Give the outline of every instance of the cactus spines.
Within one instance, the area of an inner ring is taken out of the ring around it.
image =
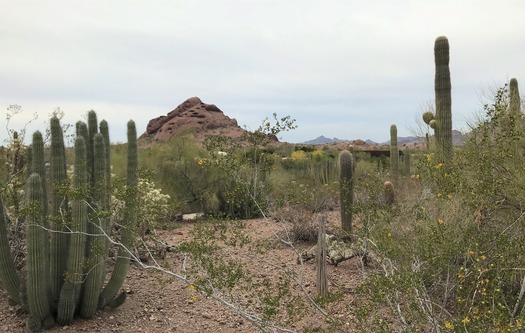
[[[340,153],[339,157],[340,169],[340,197],[341,215],[342,229],[350,235],[352,232],[352,217],[353,195],[353,183],[354,159],[352,154],[349,151],[345,150]]]
[[[73,185],[73,202],[72,211],[71,232],[67,266],[64,284],[61,290],[57,313],[57,321],[62,325],[67,325],[72,321],[75,311],[75,307],[80,295],[80,289],[83,278],[83,268],[86,243],[87,219],[87,208],[85,204],[88,180],[86,157],[86,141],[83,136],[78,136],[75,140],[75,155]]]
[[[395,197],[394,186],[392,182],[388,181],[387,180],[384,184],[384,191],[385,203],[390,206],[394,203]]]
[[[36,173],[32,173],[28,180],[26,187],[26,199],[28,208],[28,212],[26,224],[27,234],[27,296],[28,306],[32,322],[30,326],[34,326],[38,329],[38,322],[42,323],[50,321],[51,314],[48,296],[48,256],[46,252],[47,232],[44,228],[44,201],[41,177]]]
[[[4,209],[2,201],[0,199],[0,280],[1,284],[7,292],[11,300],[12,300],[17,304],[21,304],[20,295],[20,288],[21,282],[18,274],[11,254],[8,237],[8,230],[7,228]]]
[[[397,181],[399,174],[399,154],[397,134],[397,128],[395,124],[392,124],[390,128],[390,162],[391,174],[395,182],[396,181]]]
[[[452,156],[452,123],[451,100],[451,83],[449,65],[449,46],[448,39],[444,36],[440,36],[435,41],[434,51],[435,65],[435,116],[438,125],[434,128],[438,153],[441,155],[441,159],[445,162],[450,160]]]
[[[128,148],[127,181],[127,196],[124,216],[125,224],[122,231],[122,245],[119,249],[118,258],[110,279],[108,283],[101,293],[99,301],[99,307],[101,308],[107,305],[121,303],[119,302],[113,303],[115,297],[123,297],[123,295],[117,296],[124,281],[129,267],[130,257],[128,250],[131,246],[133,242],[133,228],[135,227],[137,203],[138,169],[137,138],[135,123],[130,120],[127,125]]]

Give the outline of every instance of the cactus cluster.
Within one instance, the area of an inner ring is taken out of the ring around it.
[[[56,322],[61,325],[69,325],[77,314],[89,319],[100,309],[106,306],[117,307],[125,301],[125,293],[118,294],[128,271],[130,257],[125,248],[129,248],[133,239],[132,230],[134,226],[136,206],[137,168],[137,139],[134,121],[128,122],[128,195],[125,214],[127,224],[122,229],[122,245],[117,263],[105,288],[105,262],[108,256],[110,227],[109,222],[110,199],[109,168],[109,133],[107,123],[102,121],[98,133],[96,113],[92,111],[88,113],[88,125],[78,122],[74,150],[74,175],[70,185],[67,176],[63,132],[58,118],[52,117],[50,124],[51,141],[50,148],[50,187],[46,182],[46,171],[42,136],[40,132],[35,132],[32,143],[31,174],[26,184],[26,196],[27,216],[26,223],[27,245],[27,274],[23,275],[17,271],[11,257],[3,208],[0,202],[0,282],[12,300],[29,313],[27,324],[29,331],[36,332],[48,328]],[[51,189],[48,208],[47,189]]]

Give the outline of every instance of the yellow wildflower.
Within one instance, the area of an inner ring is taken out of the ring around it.
[[[444,225],[444,221],[442,219],[438,219],[438,224],[442,225],[443,223]]]
[[[195,291],[196,289],[194,285],[192,284],[191,283],[188,287],[189,290],[191,291]]]
[[[442,194],[441,193],[437,193],[437,195],[436,195],[438,198],[442,196]]]
[[[464,316],[466,317],[461,321],[465,324],[471,323],[470,322],[470,320],[468,316]]]
[[[445,324],[445,328],[451,330],[449,329],[453,329],[453,325],[449,322],[446,322]]]
[[[199,159],[198,164],[199,165],[201,165],[201,167],[204,163],[205,162],[201,159]]]

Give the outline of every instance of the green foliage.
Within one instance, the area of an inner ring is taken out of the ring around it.
[[[267,210],[266,197],[269,190],[267,180],[275,160],[268,149],[279,133],[296,128],[294,120],[289,117],[278,118],[274,113],[272,124],[268,119],[264,120],[262,125],[255,131],[245,131],[239,140],[235,139],[216,136],[206,137],[205,146],[210,158],[210,164],[220,170],[222,174],[228,177],[229,183],[224,194],[219,196],[226,204],[221,205],[221,210],[231,217],[250,218],[259,216]]]
[[[523,300],[525,256],[525,228],[523,223],[525,192],[524,156],[514,149],[523,136],[522,126],[509,126],[521,122],[522,110],[515,116],[509,112],[510,95],[506,86],[497,91],[493,101],[485,105],[485,114],[473,127],[464,146],[454,152],[454,158],[444,163],[438,153],[421,155],[417,163],[417,172],[414,179],[404,179],[401,188],[396,188],[396,205],[385,214],[376,214],[376,218],[369,221],[370,238],[384,258],[381,263],[384,274],[374,274],[361,288],[377,306],[387,305],[392,311],[393,322],[387,325],[387,330],[421,331],[425,330],[467,332],[496,331],[521,331],[524,319]],[[376,324],[369,329],[379,332],[386,323]],[[376,205],[376,210],[386,212],[385,208]]]

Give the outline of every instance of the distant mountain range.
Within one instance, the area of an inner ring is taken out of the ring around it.
[[[322,135],[314,139],[306,141],[301,143],[307,145],[313,145],[326,144],[342,142],[348,142],[350,143],[357,140],[348,140],[335,138],[328,138]],[[418,142],[419,143],[424,142],[422,138],[414,137],[398,137],[398,144],[402,145],[414,142]],[[369,139],[363,141],[368,145],[385,145],[390,144],[390,140],[388,141],[379,143]]]
[[[306,141],[301,143],[307,145],[315,145],[335,143],[342,142],[347,142],[351,143],[357,140],[348,140],[335,138],[328,138],[322,135],[314,139]],[[407,137],[398,137],[398,145],[403,145],[424,143],[426,138],[413,136],[409,136]],[[463,134],[457,130],[453,130],[453,141],[454,145],[460,145],[464,144]],[[364,141],[367,145],[390,145],[390,140],[383,142],[376,142],[372,140],[368,139]]]

